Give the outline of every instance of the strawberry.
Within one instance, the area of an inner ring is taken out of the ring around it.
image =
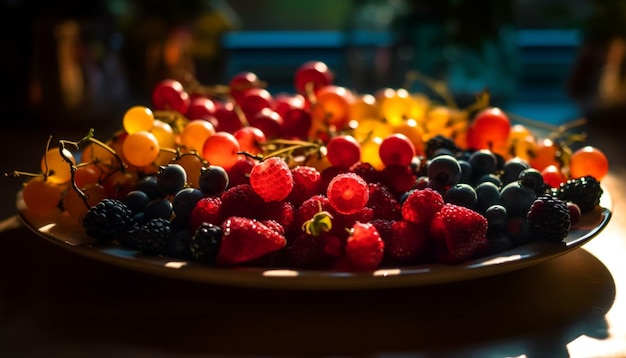
[[[230,266],[245,263],[281,249],[286,246],[286,241],[285,237],[266,225],[254,219],[242,217],[233,216],[226,219],[222,224],[223,235],[219,251],[216,260],[216,265],[225,266]]]
[[[434,216],[430,224],[430,231],[435,240],[436,248],[437,260],[443,263],[457,263],[475,256],[476,255],[487,248],[488,243],[486,235],[488,223],[485,217],[473,210],[453,204],[445,204]]]
[[[250,173],[250,184],[254,190],[265,202],[280,201],[286,198],[290,193],[294,185],[293,175],[288,165],[284,159],[279,157],[270,157],[254,165]]]
[[[434,260],[434,242],[428,230],[430,228],[425,224],[416,224],[412,222],[404,220],[391,222],[391,235],[386,235],[383,237],[385,244],[385,256],[391,262],[395,264],[419,264]]]
[[[370,222],[374,217],[374,209],[367,207],[365,207],[354,213],[350,214],[346,214],[336,213],[333,219],[333,226],[331,232],[333,233],[344,242],[350,234],[350,230],[356,222]]]
[[[380,264],[384,256],[384,244],[374,224],[357,222],[352,226],[352,235],[348,238],[345,249],[346,257],[349,262],[352,269],[358,271],[369,271],[376,270]]]
[[[442,195],[438,192],[429,188],[421,190],[413,190],[407,197],[402,206],[402,215],[403,219],[417,224],[429,224],[436,212],[438,212],[444,205],[444,201]]]
[[[316,194],[320,194],[321,180],[321,173],[314,167],[300,165],[293,168],[291,170],[294,182],[294,186],[287,198],[292,203],[296,206],[300,205],[307,199]]]
[[[304,201],[300,207],[296,210],[294,223],[293,226],[293,230],[297,232],[303,231],[303,225],[307,222],[313,219],[315,215],[323,211],[329,212],[332,219],[337,213],[332,208],[328,200],[325,196],[321,195],[315,195],[310,198]]]
[[[191,232],[194,233],[200,226],[204,222],[205,222],[217,225],[221,224],[220,219],[220,210],[222,203],[220,197],[212,196],[207,196],[198,201],[192,210],[189,221],[189,227]]]

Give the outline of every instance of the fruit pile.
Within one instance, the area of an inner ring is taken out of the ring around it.
[[[566,135],[562,129],[540,139],[524,123],[513,124],[507,113],[489,104],[487,92],[478,96],[475,105],[462,109],[450,102],[442,103],[405,89],[384,88],[373,94],[361,94],[336,84],[332,72],[324,63],[312,60],[301,65],[294,76],[294,93],[271,93],[254,73],[244,72],[234,76],[227,86],[204,86],[192,81],[165,79],[154,88],[151,104],[133,106],[123,115],[122,128],[111,138],[101,141],[92,132],[77,141],[60,140],[57,148],[47,144],[38,175],[16,172],[7,175],[27,178],[23,188],[23,200],[31,215],[63,215],[82,227],[95,243],[120,245],[148,255],[161,255],[219,266],[252,266],[369,271],[382,267],[433,263],[454,264],[540,240],[561,243],[580,216],[597,209],[602,192],[600,182],[608,171],[608,160],[597,147],[584,146],[574,151],[567,146],[576,135]]]

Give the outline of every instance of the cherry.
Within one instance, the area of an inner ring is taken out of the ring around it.
[[[500,148],[507,144],[508,139],[511,129],[511,124],[507,114],[497,107],[489,107],[476,114],[472,122],[468,131],[467,143],[470,148],[477,149],[488,149],[492,150]]]
[[[159,110],[173,110],[183,114],[187,112],[190,104],[190,97],[180,82],[172,79],[165,79],[158,83],[154,88],[152,94],[152,101],[154,109]]]
[[[245,71],[236,74],[230,79],[229,84],[229,89],[231,97],[236,101],[238,101],[246,90],[253,88],[260,87],[260,82],[258,76],[252,72]]]
[[[200,119],[205,119],[213,118],[216,108],[215,102],[207,97],[201,96],[195,98],[191,100],[189,107],[186,113],[186,117],[191,120]]]
[[[330,163],[334,166],[338,167],[349,168],[360,160],[361,154],[361,150],[360,145],[354,137],[350,135],[342,135],[331,138],[327,145],[327,156]]]
[[[384,138],[379,148],[379,155],[384,165],[386,166],[394,164],[409,166],[410,165],[416,153],[415,147],[410,139],[405,134],[395,133]]]
[[[307,86],[309,86],[311,91],[314,93],[322,87],[333,84],[334,80],[334,76],[326,64],[321,61],[309,61],[302,64],[296,71],[294,76],[296,92],[305,96],[308,97],[309,93],[307,93]]]
[[[241,150],[253,155],[261,154],[263,151],[262,144],[267,140],[264,132],[260,129],[256,127],[251,126],[247,126],[240,129],[232,133],[239,143]]]
[[[269,108],[263,108],[249,119],[249,125],[257,128],[261,130],[267,138],[278,138],[282,135],[283,118],[275,111]]]

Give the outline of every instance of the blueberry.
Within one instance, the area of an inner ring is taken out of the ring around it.
[[[150,199],[151,200],[159,198],[163,196],[157,184],[157,177],[153,175],[149,175],[144,177],[139,180],[135,187],[135,189],[143,192],[147,194]]]
[[[500,201],[500,188],[495,184],[489,181],[485,181],[477,185],[475,189],[477,195],[476,210],[481,213],[485,213],[490,206],[498,204]]]
[[[144,212],[146,220],[149,220],[157,218],[170,219],[172,215],[173,211],[173,207],[171,202],[164,198],[155,199],[150,201],[146,206]]]
[[[496,174],[490,173],[492,174],[486,174],[482,176],[477,180],[476,185],[479,185],[484,182],[490,182],[494,184],[500,189],[503,185],[502,181],[498,175]]]
[[[146,206],[150,200],[149,196],[144,191],[138,190],[133,190],[126,194],[124,201],[125,203],[134,214],[138,213],[143,212]]]
[[[471,185],[463,183],[459,183],[451,187],[443,194],[444,202],[466,207],[472,209],[476,206],[477,200],[477,194],[475,190]]]
[[[513,181],[500,190],[500,202],[506,209],[510,217],[525,217],[531,205],[537,197],[534,191],[521,185],[520,181]]]
[[[468,161],[463,159],[459,159],[458,161],[461,168],[461,176],[459,180],[460,183],[465,183],[470,184],[472,181],[472,175],[473,171],[472,166]]]
[[[512,158],[505,162],[503,166],[503,172],[501,178],[504,185],[508,184],[514,181],[518,180],[520,173],[524,170],[530,168],[529,164],[525,161],[519,158]]]
[[[532,190],[538,195],[544,194],[544,182],[543,177],[540,171],[534,168],[529,168],[522,171],[519,176],[520,181],[522,186],[527,187]]]
[[[439,187],[444,188],[453,186],[457,184],[461,177],[461,167],[457,159],[453,156],[443,154],[445,155],[440,155],[430,160],[427,169],[427,175],[429,179],[429,185],[434,188]]]
[[[472,167],[472,180],[475,181],[482,176],[488,174],[494,173],[496,169],[497,165],[497,160],[495,155],[490,150],[484,149],[473,152],[469,158],[469,162]]]

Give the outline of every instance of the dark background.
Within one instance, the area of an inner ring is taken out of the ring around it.
[[[224,83],[238,71],[255,71],[273,91],[291,91],[294,69],[305,60],[324,59],[334,72],[338,83],[362,92],[372,92],[379,88],[404,86],[406,72],[416,69],[429,76],[447,81],[461,102],[470,99],[484,87],[490,90],[494,103],[520,115],[559,124],[582,115],[603,119],[621,117],[622,93],[608,103],[596,90],[609,46],[613,38],[623,38],[626,9],[624,0],[558,0],[450,1],[430,0],[329,0],[307,1],[271,0],[253,1],[237,0],[141,1],[117,0],[77,1],[2,0],[0,11],[2,92],[0,96],[0,114],[9,126],[89,127],[119,122],[119,116],[129,105],[141,103],[149,105],[149,94],[157,81],[166,77],[194,76],[205,84]],[[418,86],[410,89],[417,91],[426,90]]]

